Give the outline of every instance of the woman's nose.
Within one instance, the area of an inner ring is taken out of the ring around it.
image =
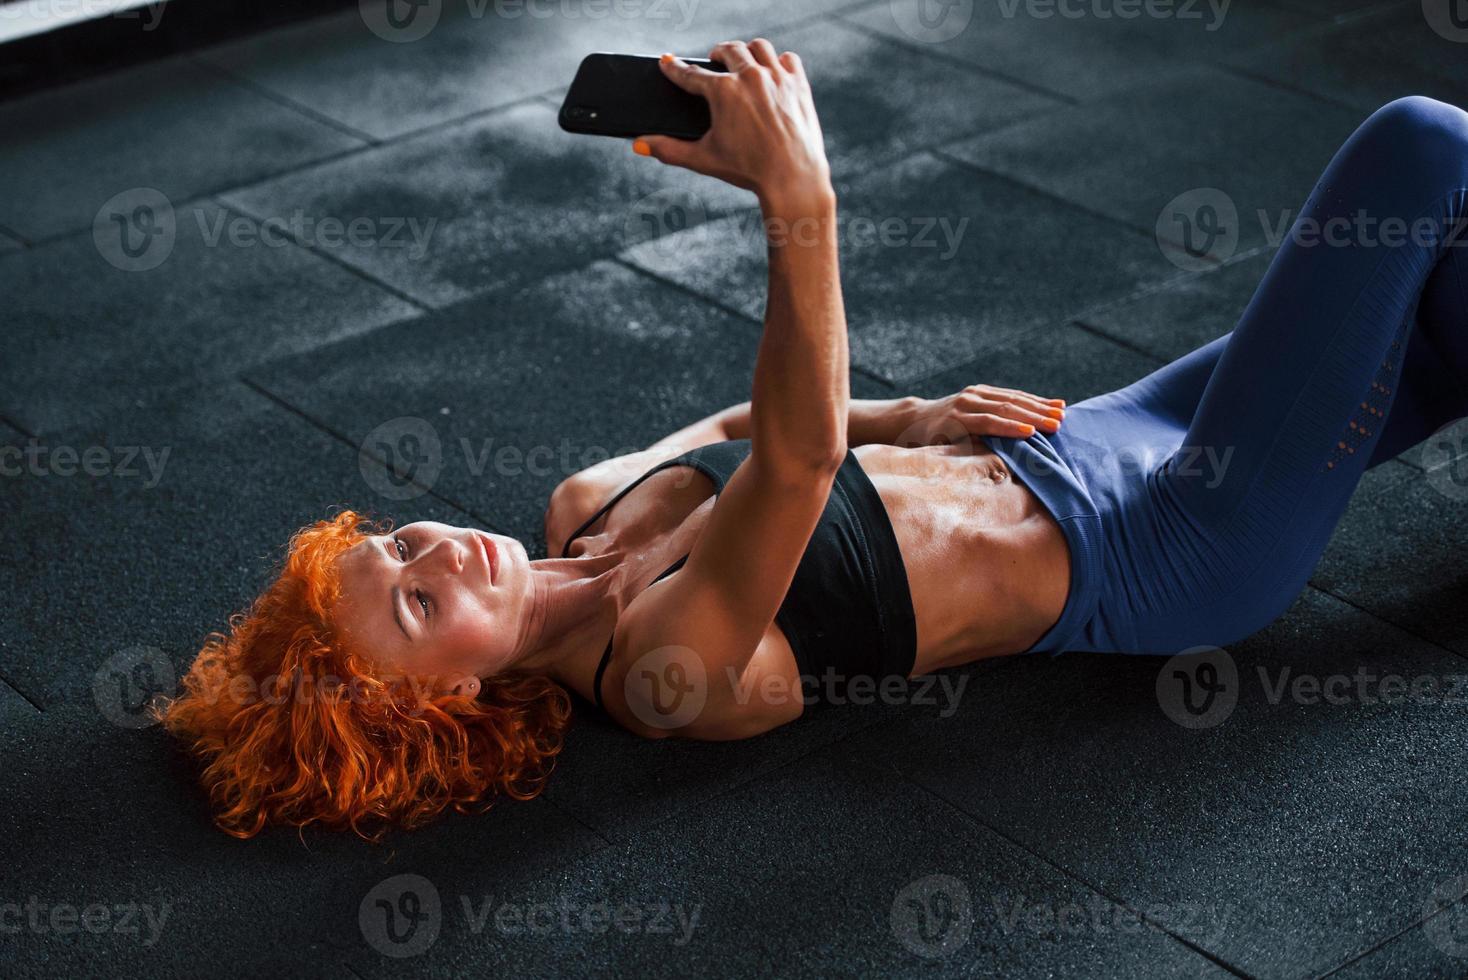
[[[433,546],[429,550],[424,556],[431,568],[447,570],[450,574],[458,575],[463,572],[466,562],[466,550],[464,546],[453,539],[445,537]]]

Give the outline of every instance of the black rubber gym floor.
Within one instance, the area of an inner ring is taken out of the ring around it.
[[[1218,711],[1188,716],[1159,659],[1070,655],[993,661],[944,675],[925,703],[850,705],[743,744],[643,742],[582,710],[546,795],[369,844],[349,836],[276,830],[244,843],[214,830],[190,764],[139,709],[154,691],[171,690],[204,636],[254,597],[293,529],[344,505],[405,521],[429,517],[514,533],[540,554],[543,501],[567,473],[747,397],[763,299],[763,259],[748,195],[632,155],[626,143],[562,134],[554,111],[581,55],[596,49],[701,54],[716,40],[762,34],[805,55],[840,191],[855,395],[939,394],[984,381],[1077,400],[1123,384],[1231,327],[1270,258],[1278,227],[1355,124],[1386,100],[1416,93],[1468,105],[1468,28],[1419,1],[878,0],[431,0],[392,20],[374,4],[0,103],[0,452],[6,559],[0,563],[0,964],[5,976],[781,975],[1462,975],[1468,972],[1468,594],[1467,463],[1445,442],[1370,472],[1311,584],[1279,623],[1226,652]],[[434,444],[414,485],[388,480],[378,450],[411,423]],[[1166,215],[1221,199],[1236,209],[1202,248]]]

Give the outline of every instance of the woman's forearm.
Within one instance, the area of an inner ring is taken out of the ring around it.
[[[803,64],[793,52],[778,53],[765,38],[748,43],[731,41],[718,44],[710,55],[726,69],[716,73],[666,53],[660,60],[661,72],[675,85],[709,101],[712,124],[702,139],[688,141],[660,135],[643,136],[632,144],[636,152],[715,177],[753,192],[758,198],[768,240],[769,284],[764,325],[756,361],[749,413],[750,471],[808,487],[812,470],[834,473],[846,454],[849,392],[847,337],[838,265],[836,202],[822,135]]]
[[[811,189],[790,200],[761,202],[769,244],[769,286],[765,322],[757,356],[749,417],[751,456],[765,464],[797,471],[815,465],[828,469],[838,466],[846,451],[849,398],[847,331],[839,277],[835,198],[828,186]]]

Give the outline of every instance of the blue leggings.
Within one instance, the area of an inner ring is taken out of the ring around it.
[[[1307,582],[1364,471],[1395,456],[1468,412],[1468,114],[1447,104],[1416,96],[1392,102],[1369,117],[1334,155],[1233,331],[1127,387],[1071,406],[1060,434],[996,445],[1059,519],[1072,545],[1072,589],[1063,618],[1033,649],[1166,653],[1236,641],[1264,627],[1284,611]]]

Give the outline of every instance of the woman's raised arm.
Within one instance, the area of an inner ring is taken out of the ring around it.
[[[667,54],[660,61],[665,75],[681,87],[705,98],[710,104],[711,128],[700,141],[658,136],[642,137],[633,146],[665,163],[713,176],[757,194],[769,240],[769,283],[764,332],[757,361],[749,422],[753,456],[763,467],[804,469],[844,457],[848,392],[846,326],[838,272],[835,199],[818,120],[802,63],[792,51],[777,56],[770,42],[758,38],[749,44],[728,41],[715,47],[710,57],[724,64],[727,73],[714,73]]]
[[[618,634],[632,647],[619,668],[622,672],[644,651],[675,646],[691,652],[708,681],[708,700],[699,715],[678,729],[682,734],[716,738],[750,733],[749,701],[738,702],[739,687],[780,666],[755,663],[755,653],[786,593],[847,451],[848,359],[836,240],[836,203],[810,89],[798,56],[776,53],[767,40],[718,44],[710,55],[729,70],[715,74],[665,55],[662,69],[676,84],[709,100],[712,126],[696,143],[646,136],[637,147],[664,162],[712,175],[756,192],[769,234],[769,295],[755,369],[750,414],[751,452],[723,489],[681,573],[644,591],[626,612]],[[637,685],[623,685],[615,659],[606,686],[609,708],[634,730],[653,704],[619,703],[638,697]],[[769,719],[767,728],[788,719]]]

